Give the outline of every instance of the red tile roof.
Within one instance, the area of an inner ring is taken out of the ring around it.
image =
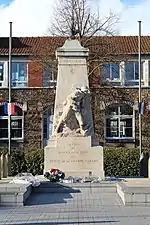
[[[36,54],[39,55],[43,54],[52,55],[54,54],[57,48],[62,46],[66,38],[62,37],[51,37],[48,36],[44,37],[13,37],[12,42],[12,54],[15,55],[32,55]],[[125,54],[137,54],[138,52],[138,37],[136,36],[115,36],[109,37],[103,36],[101,37],[94,37],[89,41],[87,42],[86,46],[89,47],[90,51],[93,52],[107,52],[110,54],[116,54],[120,55]],[[150,54],[150,36],[143,36],[141,39],[141,52],[144,54]],[[9,49],[9,38],[7,37],[3,37],[1,38],[0,39],[0,55],[8,55]]]

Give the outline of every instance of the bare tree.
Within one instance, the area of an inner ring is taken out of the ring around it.
[[[71,37],[78,36],[81,41],[83,37],[87,37],[89,38],[94,36],[107,35],[112,35],[116,33],[115,26],[118,21],[118,16],[117,16],[111,12],[110,12],[108,16],[104,18],[101,18],[98,8],[94,13],[91,9],[91,7],[90,0],[58,0],[55,5],[53,18],[52,23],[50,30],[51,33],[56,36],[58,35],[63,36],[73,36]]]
[[[80,39],[82,46],[89,48],[90,52],[89,58],[87,60],[89,75],[93,79],[95,74],[99,74],[100,67],[104,62],[108,63],[116,60],[116,55],[114,58],[114,52],[117,52],[117,47],[116,43],[112,48],[112,40],[104,36],[109,36],[116,35],[117,32],[115,28],[117,23],[119,19],[118,16],[110,12],[108,16],[104,18],[101,17],[100,13],[98,8],[94,10],[91,9],[92,2],[89,2],[95,0],[56,0],[56,4],[54,8],[54,13],[52,17],[52,22],[51,26],[49,30],[54,37],[49,37],[54,40],[52,42],[45,38],[43,42],[39,44],[42,50],[41,55],[39,52],[34,54],[41,62],[48,72],[46,72],[50,75],[46,77],[50,81],[52,76],[53,77],[57,76],[57,62],[55,59],[55,53],[54,46],[58,47],[59,42],[60,40],[62,46],[64,42],[68,37]],[[48,55],[53,47],[52,55]]]
[[[74,38],[78,38],[83,46],[90,48],[90,57],[88,58],[89,72],[89,76],[95,72],[100,66],[104,62],[112,61],[111,53],[114,54],[108,50],[110,43],[103,41],[101,42],[99,38],[96,37],[103,36],[109,36],[116,35],[117,31],[116,28],[116,24],[119,20],[118,16],[111,12],[105,17],[101,17],[98,6],[95,10],[91,10],[93,1],[89,0],[57,0],[54,8],[54,12],[52,20],[52,24],[49,30],[52,35],[57,36],[69,37]],[[97,67],[96,63],[92,64],[97,60]],[[92,68],[91,65],[95,65]]]

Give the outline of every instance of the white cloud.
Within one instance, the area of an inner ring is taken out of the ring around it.
[[[39,36],[47,34],[47,29],[50,25],[50,22],[52,13],[52,9],[53,3],[57,0],[14,0],[10,5],[6,6],[0,6],[0,36],[9,36],[9,21],[13,21],[13,36]],[[150,0],[139,0],[137,4],[131,5],[126,5],[120,0],[91,0],[96,2],[97,6],[99,6],[100,10],[102,16],[107,16],[110,9],[114,12],[120,14],[120,22],[118,26],[121,35],[134,35],[138,34],[138,25],[137,21],[142,19],[142,32],[147,35],[150,34],[150,28],[149,24],[150,18],[149,10],[150,6]]]
[[[150,15],[149,11],[150,7],[150,0],[137,0],[138,3],[136,4],[126,4],[122,2],[124,1],[118,0],[97,0],[98,3],[103,14],[107,14],[108,13],[110,9],[114,12],[120,16],[120,20],[117,26],[119,30],[120,35],[138,35],[138,21],[141,20],[142,22],[142,31],[144,35],[150,35],[150,27],[149,25]]]
[[[15,0],[8,6],[4,7],[4,6],[0,8],[0,28],[1,26],[0,32],[0,36],[8,36],[9,34],[9,21],[13,21],[13,36],[37,36],[44,35],[46,31],[46,30],[50,23],[50,19],[52,12],[52,6],[53,0]]]
[[[120,29],[122,34],[133,35],[138,34],[138,25],[137,21],[141,20],[142,22],[142,33],[145,35],[150,35],[150,28],[149,23],[150,19],[150,15],[149,11],[150,7],[150,0],[140,0],[138,4],[130,6],[125,6],[125,7],[122,13],[121,18]]]

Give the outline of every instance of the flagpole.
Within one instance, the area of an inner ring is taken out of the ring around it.
[[[141,21],[138,21],[139,25],[139,29],[138,44],[138,49],[139,55],[138,53],[139,63],[139,104],[140,104],[142,99],[141,98],[141,77],[142,79],[141,74]],[[140,154],[141,156],[142,150],[142,116],[140,111],[139,114],[139,142]]]
[[[9,22],[10,26],[10,30],[9,43],[9,75],[8,73],[9,81],[9,103],[11,103],[11,80],[12,64],[12,56],[11,58],[12,50],[12,22]],[[8,128],[9,148],[8,152],[10,156],[11,153],[11,116],[9,113]]]

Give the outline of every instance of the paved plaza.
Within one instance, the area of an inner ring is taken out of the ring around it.
[[[123,205],[121,200],[113,188],[106,189],[108,188],[90,187],[82,188],[70,190],[70,193],[33,193],[26,205],[14,208],[0,207],[0,225],[5,224],[15,224],[46,225],[73,225],[77,224],[106,225],[146,225],[150,224],[150,207],[146,206],[141,207],[137,206],[125,206]]]

